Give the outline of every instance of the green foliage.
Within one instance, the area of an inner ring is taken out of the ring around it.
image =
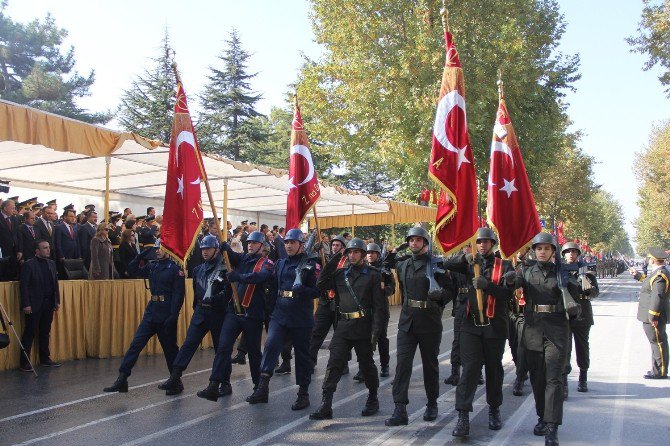
[[[247,73],[247,62],[250,56],[242,47],[238,32],[233,29],[227,42],[227,47],[218,59],[223,63],[221,68],[210,67],[209,80],[201,97],[203,111],[199,117],[199,131],[202,151],[219,154],[236,160],[258,162],[258,159],[250,158],[249,154],[256,153],[251,147],[266,142],[269,135],[264,130],[263,122],[257,118],[262,116],[255,108],[255,104],[261,99],[261,95],[254,93],[248,82],[257,75]]]
[[[641,19],[638,28],[638,35],[627,39],[628,43],[633,47],[633,51],[640,53],[647,54],[649,60],[644,64],[644,69],[648,70],[657,65],[661,66],[664,70],[659,79],[664,86],[668,87],[665,91],[668,97],[670,97],[670,0],[663,0],[659,2],[655,0],[643,0],[644,6]]]
[[[145,70],[143,75],[133,80],[130,88],[123,93],[117,117],[120,124],[125,130],[137,133],[145,137],[158,140],[167,143],[170,139],[174,110],[176,90],[176,78],[172,65],[175,51],[170,47],[169,36],[166,30],[161,46],[159,55],[151,59],[153,67]]]
[[[111,118],[110,113],[92,113],[77,106],[76,99],[90,95],[89,90],[95,79],[93,70],[86,76],[82,76],[74,69],[76,62],[74,55],[74,47],[62,49],[63,40],[67,37],[67,31],[57,26],[52,16],[48,15],[42,20],[37,19],[27,24],[15,22],[5,14],[6,2],[1,2],[0,7],[0,71],[4,80],[5,89],[0,92],[0,98],[79,120],[92,123],[104,123]]]

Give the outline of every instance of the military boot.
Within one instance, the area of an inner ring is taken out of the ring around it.
[[[290,408],[295,411],[302,410],[310,406],[310,403],[308,391],[308,385],[301,385],[298,392],[296,401],[294,403]]]
[[[183,392],[184,388],[183,384],[181,379],[182,373],[181,369],[175,368],[171,372],[170,378],[164,383],[164,388],[166,395],[170,396],[179,394]]]
[[[381,366],[380,377],[389,377],[390,375],[389,370],[389,366],[387,365],[383,365]]]
[[[489,407],[489,430],[500,430],[502,426],[501,416],[499,408]]]
[[[342,370],[341,375],[348,375],[350,373],[348,364],[346,364],[344,368]]]
[[[129,376],[122,372],[120,372],[115,382],[110,386],[103,389],[104,392],[111,392],[128,393],[128,386],[127,377]]]
[[[258,386],[250,396],[246,398],[246,401],[251,404],[264,403],[268,402],[269,391],[269,387],[270,375],[263,373],[260,376]]]
[[[469,420],[469,412],[464,410],[458,410],[458,418],[456,426],[452,432],[452,436],[459,437],[465,437],[469,435],[469,429],[470,425]]]
[[[483,385],[485,382],[484,377],[482,372],[480,372],[478,383],[478,385]]]
[[[538,422],[537,423],[534,427],[533,432],[535,436],[545,436],[547,431],[547,423],[543,421],[543,419],[542,418],[538,418]]]
[[[447,378],[444,381],[445,384],[449,384],[453,386],[457,385],[460,378],[460,366],[458,365],[453,365],[452,363],[451,371],[451,375]]]
[[[274,373],[278,375],[283,375],[292,373],[291,372],[291,367],[290,360],[288,361],[284,361],[284,359],[279,367],[275,369]]]
[[[225,381],[220,384],[219,391],[218,393],[219,397],[231,395],[232,393],[232,387],[230,383],[231,382]]]
[[[333,392],[324,390],[321,404],[317,410],[309,415],[309,418],[313,420],[317,420],[332,419],[333,414],[332,412],[332,408]]]
[[[352,379],[360,383],[364,381],[364,378],[362,370],[359,370],[354,376]]]
[[[408,425],[408,415],[406,409],[406,404],[400,403],[395,403],[395,408],[391,418],[385,420],[385,426],[393,426]]]
[[[555,423],[547,423],[547,427],[545,437],[545,446],[559,446],[558,435],[557,437],[558,425]]]
[[[231,359],[231,363],[234,364],[238,364],[242,365],[246,364],[246,354],[238,350],[237,355],[232,358]]]
[[[568,398],[569,393],[568,386],[568,379],[567,375],[563,375],[563,399],[565,402]]]
[[[578,385],[577,390],[579,392],[588,392],[587,377],[587,370],[581,369],[580,372]]]
[[[379,411],[379,403],[377,395],[377,388],[371,390],[370,388],[368,397],[366,401],[365,407],[363,409],[361,413],[362,416],[371,416],[375,414]]]
[[[517,376],[513,385],[512,395],[517,396],[522,396],[523,394],[523,388],[524,382],[523,378]]]
[[[204,399],[215,402],[218,400],[219,394],[219,387],[220,383],[218,381],[214,381],[210,380],[208,386],[202,390],[197,392],[197,396]]]
[[[438,408],[437,401],[428,401],[423,417],[424,422],[425,421],[435,421],[438,415]]]

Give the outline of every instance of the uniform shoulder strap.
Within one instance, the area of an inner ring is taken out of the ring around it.
[[[667,295],[669,288],[670,290],[670,282],[668,278],[668,275],[662,271],[658,271],[658,272],[654,274],[651,278],[649,283],[652,284],[659,278],[662,278],[665,282],[665,292]]]

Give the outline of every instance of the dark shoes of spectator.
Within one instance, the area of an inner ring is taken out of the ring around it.
[[[46,367],[59,367],[63,364],[54,361],[49,358],[50,359],[48,359],[40,364],[41,366]]]
[[[21,364],[19,368],[19,370],[20,370],[24,372],[33,372],[33,368],[31,365],[27,364]]]
[[[238,364],[242,365],[246,364],[246,355],[243,353],[238,351],[238,352],[231,360],[232,364]]]

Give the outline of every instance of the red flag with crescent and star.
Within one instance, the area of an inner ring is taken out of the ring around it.
[[[197,139],[188,108],[187,100],[181,82],[177,86],[176,100],[170,141],[163,218],[163,223],[161,229],[161,248],[174,260],[184,266],[199,235],[203,219],[203,214],[201,198],[201,184],[206,178],[204,167]]]
[[[320,187],[310,150],[306,133],[301,116],[300,107],[296,97],[294,115],[292,123],[291,142],[289,165],[289,186],[287,200],[286,229],[299,228],[306,215],[316,204],[320,197]]]
[[[462,66],[450,32],[445,30],[446,58],[433,130],[431,154],[429,164],[429,176],[442,189],[438,202],[435,237],[445,254],[450,254],[473,241],[477,227],[477,189],[473,155],[467,129],[464,80]]]
[[[490,167],[488,183],[487,213],[489,224],[498,234],[500,251],[503,258],[509,258],[530,244],[533,237],[541,231],[541,224],[521,153],[508,111],[506,106],[501,83],[499,106],[494,127],[490,158]]]

